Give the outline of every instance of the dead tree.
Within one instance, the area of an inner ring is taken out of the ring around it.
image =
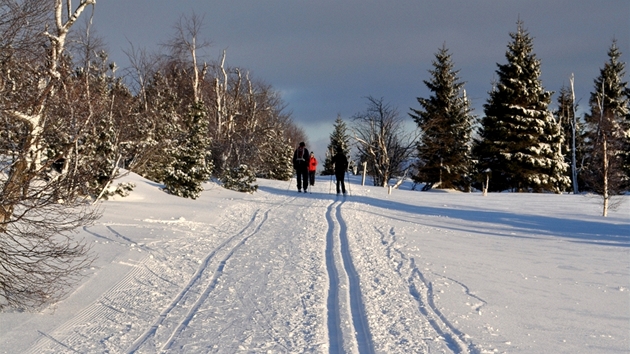
[[[368,170],[374,179],[374,185],[385,187],[394,176],[401,176],[414,151],[417,133],[413,131],[406,133],[402,119],[396,109],[383,102],[383,98],[379,99],[368,97],[368,106],[366,111],[353,115],[352,119],[355,124],[353,129],[360,159],[367,163]]]

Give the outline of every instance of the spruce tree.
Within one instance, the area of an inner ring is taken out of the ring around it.
[[[544,90],[540,81],[541,69],[540,61],[533,52],[533,41],[519,20],[516,33],[510,33],[511,40],[506,53],[507,64],[497,64],[498,81],[484,107],[484,115],[474,149],[474,154],[478,161],[478,171],[491,173],[490,190],[536,191],[559,191],[565,189],[570,182],[566,175],[567,166],[560,151],[561,141],[561,133],[548,106],[551,100],[551,92]]]
[[[171,86],[168,79],[158,71],[151,78],[147,84],[146,94],[148,111],[140,114],[148,117],[151,126],[147,129],[147,137],[144,143],[146,152],[142,162],[137,168],[137,172],[144,177],[150,180],[158,182],[164,182],[166,177],[166,168],[174,163],[174,157],[172,152],[178,148],[179,141],[177,137],[183,134],[180,126],[182,120],[181,116],[178,112],[178,108],[183,106],[183,100]]]
[[[432,79],[423,81],[432,93],[430,98],[416,98],[423,109],[418,110],[412,108],[410,115],[418,125],[422,133],[417,149],[419,161],[417,168],[417,174],[412,178],[419,183],[424,181],[429,188],[439,182],[440,188],[453,188],[461,190],[468,190],[470,186],[470,175],[472,168],[472,161],[470,147],[470,142],[474,118],[471,114],[472,109],[463,89],[464,83],[459,80],[458,71],[454,69],[450,54],[444,45],[436,54],[433,63],[434,69],[429,71]]]
[[[222,185],[224,188],[247,193],[254,193],[258,189],[258,185],[255,185],[256,177],[254,172],[252,168],[244,164],[242,164],[237,167],[232,168],[228,169],[221,179],[222,181]]]
[[[174,158],[166,170],[166,175],[164,181],[167,191],[172,194],[183,197],[194,199],[198,197],[203,188],[202,183],[206,181],[210,178],[212,167],[211,161],[208,150],[210,143],[208,136],[208,124],[206,111],[203,103],[198,101],[191,105],[190,109],[185,121],[184,125],[187,129],[182,132],[178,139],[179,143],[174,150],[172,154]]]
[[[292,162],[293,154],[293,150],[288,140],[285,136],[280,126],[278,126],[265,132],[266,138],[264,142],[259,147],[259,156],[261,156],[262,160],[258,169],[255,175],[265,178],[287,181],[293,176],[293,166]]]
[[[614,40],[608,52],[609,59],[600,71],[600,75],[594,80],[594,89],[589,98],[590,114],[585,115],[587,127],[588,146],[587,169],[587,188],[599,194],[603,193],[604,183],[608,184],[609,194],[617,194],[628,188],[629,171],[630,163],[630,123],[630,91],[628,87],[628,83],[623,81],[625,73],[625,63],[620,61],[621,53]]]
[[[333,175],[334,171],[332,159],[336,152],[337,148],[341,148],[344,153],[350,162],[350,137],[347,132],[347,126],[339,115],[335,120],[333,132],[330,135],[330,141],[327,148],[323,171],[322,170],[321,175]],[[353,168],[353,164],[351,161],[349,168]]]

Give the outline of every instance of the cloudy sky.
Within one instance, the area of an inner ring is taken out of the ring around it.
[[[570,75],[574,72],[577,98],[584,107],[599,71],[607,59],[607,52],[613,39],[617,40],[625,62],[630,62],[630,0],[443,0],[439,1],[419,0],[220,0],[98,0],[94,14],[94,25],[98,35],[105,40],[112,60],[122,67],[129,66],[124,50],[130,50],[130,43],[151,52],[159,51],[159,44],[174,36],[173,27],[181,16],[202,15],[205,23],[200,37],[212,43],[205,53],[207,61],[218,59],[223,49],[227,50],[227,65],[248,69],[255,78],[266,82],[281,92],[295,121],[306,130],[312,149],[319,153],[326,147],[335,117],[339,115],[346,120],[366,108],[366,96],[381,97],[406,117],[411,108],[419,108],[416,98],[431,95],[422,81],[429,79],[428,71],[438,49],[445,45],[448,49],[478,116],[483,115],[482,107],[488,96],[498,63],[504,64],[507,44],[519,18],[534,39],[534,52],[542,62],[542,81],[546,90],[555,91],[568,84]]]

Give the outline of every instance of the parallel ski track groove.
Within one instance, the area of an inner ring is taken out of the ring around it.
[[[339,353],[343,348],[343,337],[341,331],[341,323],[338,299],[338,287],[339,283],[338,274],[335,264],[334,249],[334,232],[333,209],[336,202],[330,204],[326,213],[326,217],[328,224],[328,229],[326,239],[326,247],[325,251],[326,267],[329,279],[329,288],[327,302],[327,325],[329,340],[329,353]]]
[[[187,294],[192,293],[193,288],[207,269],[211,260],[215,257],[218,252],[222,250],[228,245],[246,233],[246,231],[253,226],[261,210],[257,210],[252,217],[247,225],[240,231],[224,241],[214,249],[206,256],[197,270],[188,283],[173,300],[160,314],[154,322],[125,352],[130,354],[136,352],[150,338],[155,335],[157,330],[171,312]],[[198,308],[215,286],[217,280],[223,270],[225,260],[229,259],[236,249],[242,245],[246,240],[256,233],[267,219],[269,210],[267,210],[263,216],[263,220],[258,223],[253,232],[242,238],[231,250],[220,264],[214,274],[213,279],[210,284],[193,306],[182,322],[176,327],[176,331],[171,335],[167,344],[172,343],[175,334],[181,332],[183,326],[189,323]]]
[[[352,322],[355,330],[359,353],[364,353],[373,354],[374,350],[366,314],[365,306],[362,299],[362,294],[360,286],[360,279],[352,261],[347,232],[347,226],[341,214],[341,206],[345,203],[343,202],[337,205],[336,212],[336,218],[340,227],[339,238],[340,236],[340,247],[344,268],[349,280],[349,290],[350,305],[352,317]]]
[[[195,316],[199,308],[208,297],[211,291],[215,289],[219,279],[223,273],[224,268],[227,262],[240,247],[247,242],[249,238],[258,233],[267,220],[268,219],[269,209],[264,214],[261,220],[253,231],[241,239],[219,263],[219,265],[215,271],[209,285],[208,285],[184,318],[179,324],[168,340],[162,348],[162,352],[169,349],[174,341]]]
[[[341,208],[345,201],[339,202],[335,201],[329,205],[326,215],[328,226],[326,249],[326,266],[329,278],[329,289],[327,305],[328,311],[329,353],[337,353],[343,351],[344,345],[341,327],[339,283],[340,272],[348,277],[347,296],[350,302],[350,321],[353,327],[359,353],[374,353],[374,347],[372,341],[361,291],[359,277],[352,261],[347,232],[347,226],[341,214]],[[339,239],[341,258],[340,264],[342,269],[338,270],[335,263],[334,240],[336,235]],[[339,227],[337,236],[335,232],[335,224]]]

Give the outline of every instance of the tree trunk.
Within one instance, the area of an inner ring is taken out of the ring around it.
[[[576,147],[576,135],[577,121],[575,109],[575,103],[574,80],[573,73],[570,80],[571,88],[572,100],[571,104],[573,115],[571,124],[572,132],[572,162],[571,164],[573,192],[575,194],[579,194],[579,189],[577,177]]]
[[[607,138],[605,134],[603,136],[603,217],[607,217],[610,196],[608,187],[609,181],[609,168],[607,146]]]

